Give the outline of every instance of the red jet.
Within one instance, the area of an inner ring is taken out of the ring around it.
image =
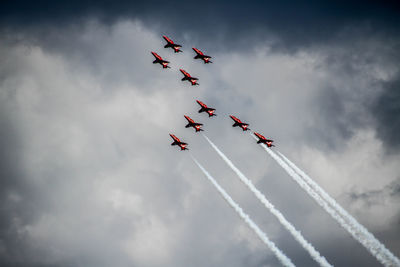
[[[189,73],[182,69],[180,69],[180,70],[184,76],[181,80],[183,81],[187,80],[191,82],[192,86],[195,85],[199,85],[199,83],[197,83],[198,78],[192,77]]]
[[[182,52],[180,49],[182,46],[178,44],[175,44],[171,39],[164,35],[163,37],[167,42],[167,43],[164,47],[164,48],[168,48],[171,47],[173,49],[175,53]]]
[[[185,127],[186,128],[192,127],[194,128],[196,132],[203,131],[205,131],[200,127],[204,124],[193,122],[195,121],[188,116],[184,115],[185,118],[187,119],[188,123]]]
[[[253,133],[260,139],[257,142],[257,144],[263,143],[267,145],[269,147],[275,146],[272,144],[273,140],[267,139],[262,135],[256,132]]]
[[[248,127],[249,124],[241,122],[241,120],[232,115],[230,115],[231,119],[234,120],[235,123],[231,126],[234,127],[238,126],[241,127],[243,131],[246,131],[251,129],[249,128]]]
[[[155,52],[151,52],[156,59],[153,62],[153,64],[159,63],[160,64],[164,67],[162,68],[171,68],[168,65],[168,63],[170,63],[169,61],[163,60],[161,56],[160,56],[156,53]]]
[[[205,64],[210,63],[212,63],[212,61],[210,61],[211,56],[206,55],[205,56],[203,52],[198,49],[193,47],[192,49],[196,52],[197,55],[193,58],[195,59],[199,59],[199,58],[203,60]]]
[[[180,139],[175,136],[176,135],[170,134],[171,138],[175,141],[170,145],[175,146],[173,145],[178,145],[181,149],[182,150],[188,150],[188,148],[186,148],[187,144],[188,143],[181,142]]]
[[[201,106],[201,109],[197,112],[201,113],[202,112],[207,112],[209,116],[209,117],[216,116],[218,115],[214,114],[215,110],[216,109],[207,107],[207,105],[202,102],[198,100],[195,101]]]

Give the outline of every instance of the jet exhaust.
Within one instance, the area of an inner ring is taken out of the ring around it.
[[[371,233],[352,216],[343,208],[322,188],[309,176],[286,157],[278,151],[277,152],[279,155],[299,176],[318,194],[347,221],[347,223],[351,225],[355,231],[357,231],[358,235],[363,237],[360,242],[362,241],[365,243],[362,243],[370,252],[373,255],[383,264],[386,266],[400,266],[400,260],[379,241],[375,238],[373,234]]]
[[[327,261],[302,235],[283,215],[280,211],[275,208],[273,204],[269,202],[265,195],[261,193],[245,175],[239,170],[207,136],[203,134],[205,138],[214,149],[227,164],[237,175],[241,181],[245,184],[260,201],[279,221],[289,232],[295,239],[310,255],[320,266],[333,266],[327,262]]]
[[[222,196],[228,203],[239,215],[257,235],[267,246],[274,254],[282,264],[284,266],[292,267],[296,266],[292,262],[268,237],[251,219],[243,210],[229,195],[216,181],[204,168],[192,155],[192,160],[193,160],[203,173],[214,186]]]

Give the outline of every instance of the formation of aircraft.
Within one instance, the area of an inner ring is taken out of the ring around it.
[[[209,117],[217,116],[215,113],[215,109],[207,106],[206,104],[199,100],[195,100],[201,107],[198,113],[206,112]],[[195,122],[193,119],[186,115],[183,115],[188,122],[185,128],[193,127],[196,132],[205,131],[201,128],[204,124]],[[172,48],[176,54],[183,51],[179,49],[183,46],[179,44],[174,43],[171,39],[164,35],[163,37],[167,43],[164,46],[164,48]],[[206,55],[200,50],[194,47],[192,49],[195,51],[196,55],[193,59],[201,59],[205,64],[212,63],[211,56]],[[184,76],[181,80],[190,82],[192,86],[195,85],[199,85],[198,78],[192,76],[187,72],[183,69],[179,69]],[[248,123],[243,122],[235,116],[231,115],[230,114],[230,118],[234,121],[233,127],[240,127],[244,131],[250,130]],[[164,68],[171,68],[167,65],[171,62],[165,60],[155,52],[151,52],[155,59],[153,62],[154,64],[158,63]],[[259,133],[253,132],[258,139],[257,144],[261,144],[262,143],[269,147],[273,146],[273,140],[268,139]],[[174,135],[170,134],[171,138],[175,141],[171,144],[173,146],[178,145],[181,149],[181,151],[188,150],[187,146],[188,144],[182,141]]]
[[[164,35],[163,37],[167,42],[167,44],[163,47],[165,48],[169,48],[169,47],[173,49],[175,53],[183,52],[180,49],[182,46],[178,44],[175,44],[171,39]]]
[[[184,142],[181,142],[179,138],[172,134],[170,134],[171,138],[175,141],[172,143],[171,142],[171,146],[177,145],[181,148],[181,152],[183,150],[187,150],[189,149],[185,147],[188,145],[188,144]]]
[[[199,113],[206,112],[208,113],[209,117],[216,116],[218,116],[214,113],[216,109],[208,107],[207,105],[202,102],[198,100],[195,101],[201,106],[201,109],[198,111]]]
[[[263,143],[267,145],[269,147],[275,146],[272,144],[273,140],[265,138],[264,136],[259,133],[255,132],[253,133],[260,139],[257,142],[257,144]]]
[[[250,128],[248,128],[249,124],[243,122],[239,119],[236,117],[232,115],[230,115],[231,119],[234,121],[234,125],[233,123],[232,127],[236,127],[239,126],[244,131],[250,130]]]
[[[170,38],[164,35],[163,36],[163,37],[167,43],[167,44],[164,45],[164,48],[171,48],[173,49],[175,53],[181,52],[183,51],[179,49],[183,46],[182,45],[174,43]],[[169,68],[171,67],[167,64],[171,62],[165,60],[155,52],[151,52],[155,59],[153,62],[154,64],[158,63],[162,65],[164,69],[165,68]],[[194,77],[192,77],[189,73],[182,69],[180,69],[181,73],[185,76],[182,79],[182,81],[188,80],[191,84],[192,85],[199,85],[198,81],[197,83],[198,78]],[[204,55],[203,52],[196,48],[192,48],[196,53],[195,59],[201,59],[206,63],[212,63],[210,60],[211,57],[207,55]]]
[[[165,68],[171,68],[168,65],[169,61],[164,60],[163,58],[156,53],[155,52],[151,52],[152,54],[155,57],[155,61],[154,59],[153,64],[157,64],[158,63],[162,65],[164,69]]]
[[[199,85],[199,83],[197,83],[198,78],[194,77],[192,77],[189,73],[182,69],[180,69],[181,73],[185,76],[180,80],[184,81],[187,80],[188,82],[189,80],[192,86],[195,85]]]
[[[206,55],[201,51],[198,49],[193,47],[192,49],[196,52],[197,55],[193,58],[196,59],[201,59],[203,60],[205,64],[210,63],[212,63],[212,61],[210,61],[211,56]]]
[[[185,115],[184,116],[188,122],[188,124],[184,127],[186,128],[193,127],[195,130],[195,132],[204,131],[201,127],[203,124],[199,123],[196,123],[193,119],[192,120],[189,116]]]

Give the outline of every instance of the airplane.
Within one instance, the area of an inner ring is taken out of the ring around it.
[[[256,132],[253,133],[260,139],[257,142],[257,144],[263,143],[269,147],[275,146],[272,144],[273,140],[267,139],[262,135]]]
[[[167,41],[167,44],[163,47],[166,48],[170,47],[175,50],[174,51],[175,53],[182,52],[180,49],[182,46],[178,44],[175,44],[171,39],[164,35],[163,34],[163,38]]]
[[[195,59],[199,59],[199,58],[203,60],[205,64],[210,63],[212,63],[212,61],[210,61],[211,56],[206,55],[205,56],[203,52],[198,49],[193,47],[192,49],[196,52],[197,55],[193,58]]]
[[[187,80],[191,82],[192,86],[195,85],[199,85],[199,83],[197,83],[198,78],[192,77],[189,73],[182,69],[180,69],[180,70],[184,76],[181,80],[183,81]]]
[[[192,119],[188,116],[184,115],[185,118],[187,119],[188,123],[185,127],[186,128],[192,127],[194,128],[196,132],[203,131],[205,131],[200,127],[204,124],[194,122],[193,119]]]
[[[197,112],[201,113],[202,112],[207,112],[209,116],[209,117],[216,116],[218,115],[214,114],[215,110],[216,109],[207,107],[207,105],[202,102],[198,100],[195,101],[201,106],[201,109]]]
[[[241,120],[236,117],[232,115],[230,115],[231,119],[234,120],[235,123],[231,126],[234,127],[238,126],[241,127],[243,131],[246,131],[251,129],[249,128],[248,127],[249,124],[241,122]]]
[[[153,62],[153,64],[159,63],[160,64],[164,67],[162,68],[171,68],[168,65],[169,61],[163,60],[161,56],[160,56],[156,53],[155,52],[151,52],[156,59]]]
[[[188,150],[188,148],[186,148],[187,144],[188,143],[181,142],[180,139],[175,136],[176,135],[170,134],[171,138],[175,141],[172,143],[171,144],[172,146],[177,145],[181,148],[181,152],[183,150]]]

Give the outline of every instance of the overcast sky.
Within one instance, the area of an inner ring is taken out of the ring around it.
[[[359,1],[317,2],[299,1],[294,4],[284,1],[243,3],[234,1],[168,2],[92,1],[4,1],[0,13],[0,266],[14,266],[275,266],[279,264],[276,258],[218,194],[190,158],[191,153],[231,195],[280,249],[298,266],[317,266],[307,253],[237,178],[199,133],[185,127],[185,114],[204,124],[205,133],[327,259],[334,266],[381,266],[377,261],[310,198],[249,135],[231,126],[230,113],[251,124],[250,128],[275,140],[276,147],[305,171],[396,255],[400,256],[400,64],[400,11],[394,1]],[[196,98],[217,109],[217,118],[199,114]],[[183,53],[176,54],[170,49],[164,49],[163,34],[182,45]],[[199,78],[200,86],[193,87],[187,82],[181,82],[180,67]],[[190,151],[181,152],[171,145],[170,132],[189,144]],[[193,46],[212,56],[213,65],[194,59]],[[170,62],[171,70],[154,64],[150,51],[155,51]]]

